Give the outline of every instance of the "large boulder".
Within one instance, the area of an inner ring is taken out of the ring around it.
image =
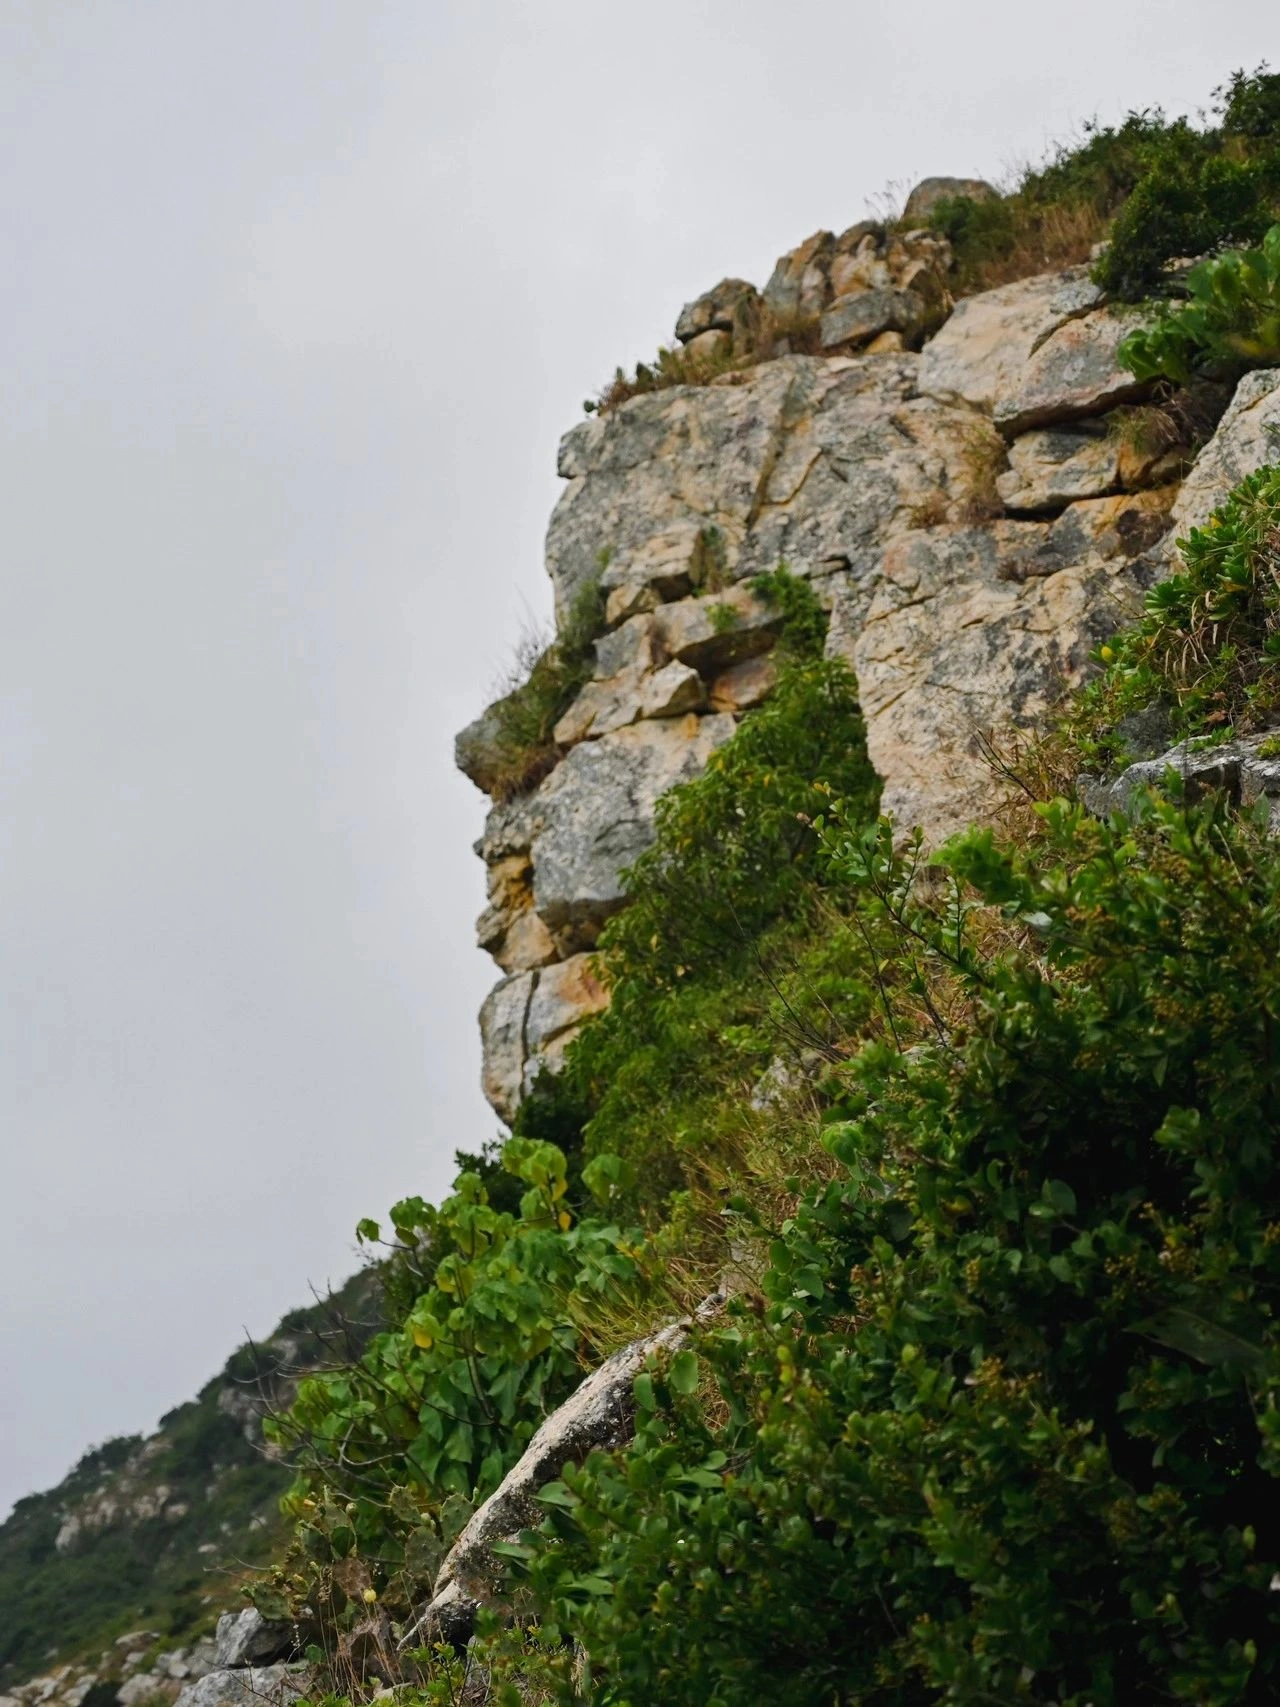
[[[998,199],[999,191],[987,181],[974,178],[935,176],[924,179],[911,190],[903,210],[901,223],[906,226],[926,224],[937,207],[945,201],[964,198],[974,201]]]
[[[1076,781],[1079,797],[1093,815],[1104,818],[1115,812],[1131,815],[1141,791],[1162,789],[1169,771],[1175,774],[1187,799],[1195,800],[1209,793],[1223,793],[1235,804],[1250,807],[1263,800],[1267,802],[1272,831],[1280,830],[1280,758],[1270,750],[1276,745],[1276,731],[1268,731],[1215,746],[1185,740],[1157,757],[1134,763],[1109,782],[1084,774]]]
[[[868,289],[839,297],[823,314],[821,320],[821,342],[824,350],[859,347],[886,331],[899,332],[907,343],[914,343],[930,325],[930,309],[923,296],[914,290],[886,287]]]
[[[981,527],[937,527],[916,531],[887,546],[870,596],[849,587],[837,602],[828,647],[847,659],[857,675],[871,761],[885,782],[882,805],[903,828],[918,824],[933,845],[985,813],[991,802],[994,781],[983,750],[984,738],[1036,722],[1068,685],[1082,678],[1092,648],[1140,609],[1143,582],[1132,570],[1167,525],[1168,492],[1074,504],[1056,522],[1000,521]]]
[[[624,902],[623,872],[652,842],[655,803],[671,786],[701,774],[712,751],[731,735],[735,724],[730,716],[690,716],[643,722],[574,747],[538,791],[536,810],[539,827],[530,844],[534,907],[566,953],[591,946],[601,926]]]
[[[1033,354],[1059,327],[1096,305],[1099,293],[1081,267],[1018,281],[960,300],[944,325],[923,350],[919,366],[918,389],[929,396],[962,400],[992,411],[1016,395]]]
[[[995,401],[994,424],[1010,437],[1033,428],[1103,415],[1109,409],[1148,395],[1151,387],[1118,364],[1117,348],[1136,323],[1134,316],[1099,310],[1064,322],[1040,344],[1021,368],[1012,390]]]
[[[260,1665],[292,1657],[297,1651],[297,1636],[293,1623],[268,1621],[252,1606],[238,1612],[220,1615],[215,1634],[214,1668],[224,1668]]]
[[[1271,367],[1244,375],[1211,440],[1196,458],[1173,507],[1172,519],[1176,537],[1184,537],[1192,528],[1203,527],[1234,486],[1251,473],[1268,464],[1280,464],[1280,369]]]
[[[1034,430],[1015,440],[1008,450],[1009,470],[997,478],[997,491],[1007,510],[1022,513],[1060,509],[1073,500],[1107,495],[1119,486],[1121,454],[1118,442],[1091,424],[1087,427]]]

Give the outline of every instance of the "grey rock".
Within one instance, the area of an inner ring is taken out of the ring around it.
[[[297,1639],[293,1623],[269,1622],[256,1608],[249,1606],[236,1613],[226,1613],[220,1616],[216,1627],[214,1661],[215,1668],[227,1668],[269,1663],[289,1657],[296,1651]]]
[[[536,968],[513,973],[493,987],[482,1005],[479,1018],[482,1046],[482,1091],[501,1120],[509,1125],[514,1117],[522,1089],[526,1054],[525,1023],[538,974]]]
[[[714,331],[723,332],[730,336],[735,353],[746,354],[759,330],[761,296],[753,285],[744,280],[727,278],[683,308],[676,325],[676,337],[685,344],[703,334]]]
[[[1133,315],[1119,316],[1104,310],[1068,319],[1040,343],[1023,367],[1012,393],[997,400],[994,410],[995,424],[1010,437],[1034,428],[1100,415],[1117,405],[1147,396],[1150,387],[1119,366],[1116,354],[1120,342],[1138,323]]]
[[[668,657],[705,674],[717,673],[730,665],[771,649],[781,624],[780,613],[757,598],[744,585],[736,585],[722,593],[665,605],[653,613],[652,636],[658,655]]]
[[[1032,353],[1075,314],[1074,293],[1092,287],[1083,267],[1018,281],[961,300],[936,335],[926,344],[920,359],[918,384],[922,394],[947,399],[956,398],[992,410],[1014,397]]]
[[[879,334],[888,331],[899,332],[909,343],[921,334],[928,326],[929,314],[924,298],[914,290],[884,289],[867,290],[838,298],[821,316],[821,342],[825,351],[864,344]]]
[[[593,956],[583,952],[539,971],[530,997],[524,1032],[525,1058],[521,1068],[520,1095],[526,1094],[543,1070],[557,1071],[562,1063],[565,1050],[586,1019],[609,1006],[609,992],[596,974]]]
[[[488,707],[455,737],[454,755],[456,767],[485,793],[491,793],[503,764],[503,748],[499,738],[502,701],[498,701]]]
[[[1167,519],[1158,493],[1073,504],[1055,523],[1002,520],[978,527],[939,526],[915,531],[889,543],[882,555],[869,593],[850,585],[836,599],[828,641],[829,652],[848,659],[857,677],[871,761],[885,783],[882,805],[903,827],[919,824],[932,844],[990,811],[993,783],[981,744],[992,732],[1034,725],[1071,683],[1081,680],[1094,647],[1141,609],[1142,589],[1126,571],[1125,539],[1136,545],[1146,526],[1163,527]]]
[[[1180,743],[1157,756],[1131,764],[1110,782],[1083,774],[1077,781],[1077,794],[1089,811],[1100,818],[1116,813],[1131,816],[1143,792],[1162,790],[1169,771],[1179,777],[1185,798],[1192,802],[1210,793],[1222,792],[1236,805],[1251,807],[1261,800],[1271,801],[1271,826],[1280,830],[1280,757],[1264,751],[1272,743],[1280,744],[1275,730],[1211,746],[1189,741]]]
[[[602,924],[623,904],[622,872],[653,840],[653,811],[659,797],[675,784],[700,774],[711,752],[731,734],[735,723],[729,716],[689,717],[642,722],[574,747],[537,793],[537,808],[542,827],[531,843],[534,907],[566,953],[591,946]]]
[[[937,176],[924,179],[911,190],[903,210],[901,223],[905,225],[926,224],[935,208],[943,201],[963,197],[976,201],[998,199],[999,191],[988,182],[979,179]]]
[[[1076,428],[1034,430],[1015,440],[1008,450],[1010,469],[996,479],[997,491],[1007,510],[1015,512],[1039,512],[1062,507],[1074,500],[1105,495],[1116,489],[1119,477],[1120,454],[1118,445],[1105,435]]]
[[[1173,508],[1172,519],[1175,537],[1184,537],[1194,528],[1205,527],[1214,511],[1242,479],[1266,464],[1280,463],[1280,367],[1254,371],[1241,378],[1233,397],[1214,434],[1193,463]]]
[[[310,1670],[306,1665],[275,1664],[267,1666],[250,1666],[215,1670],[186,1685],[178,1696],[175,1707],[281,1707],[307,1693]]]
[[[121,1683],[116,1696],[119,1707],[140,1707],[141,1703],[162,1700],[173,1701],[179,1692],[174,1680],[164,1673],[156,1671],[138,1671]]]
[[[701,708],[707,693],[698,671],[675,659],[649,672],[632,668],[606,680],[587,683],[554,730],[556,742],[567,747],[582,739],[595,739],[644,718],[665,718]]]
[[[772,313],[784,323],[794,318],[803,318],[818,315],[830,299],[829,269],[835,250],[835,239],[829,231],[819,231],[796,248],[780,257],[763,293],[764,301]]]

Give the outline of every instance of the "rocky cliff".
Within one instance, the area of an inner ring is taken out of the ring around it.
[[[1204,404],[1201,421],[1149,432],[1151,390],[1118,364],[1117,349],[1137,311],[1110,306],[1085,265],[1041,274],[953,301],[950,248],[928,229],[891,231],[865,221],[839,237],[822,231],[780,258],[765,290],[727,279],[685,307],[676,328],[689,371],[712,377],[613,401],[565,434],[557,465],[566,485],[548,527],[545,557],[560,620],[597,577],[604,609],[590,676],[556,725],[551,767],[531,790],[495,804],[477,850],[487,865],[489,900],[478,934],[504,974],[481,1011],[484,1093],[505,1121],[544,1065],[553,1067],[583,1019],[607,1003],[590,956],[601,926],[623,902],[622,871],[651,842],[655,804],[667,788],[698,773],[744,712],[769,694],[778,618],[751,581],[781,564],[809,583],[830,615],[829,649],[854,669],[886,810],[933,841],[981,815],[992,788],[983,745],[1034,725],[1085,672],[1095,647],[1137,612],[1147,589],[1168,570],[1174,540],[1207,517],[1235,481],[1280,451],[1280,374],[1265,369]],[[458,764],[483,788],[494,783],[493,710],[458,737]],[[921,217],[952,182],[933,179],[913,193],[907,212]]]

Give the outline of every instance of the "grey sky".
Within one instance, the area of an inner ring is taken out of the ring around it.
[[[1269,0],[1083,0],[1063,6],[668,0],[415,0],[0,0],[0,1472],[0,1504],[59,1477],[90,1442],[148,1426],[215,1372],[234,1345],[351,1268],[353,1222],[411,1191],[441,1192],[452,1152],[495,1129],[479,1093],[475,1010],[494,973],[471,942],[482,871],[470,852],[484,803],[451,769],[452,732],[479,709],[529,613],[547,611],[540,542],[555,492],[554,444],[617,363],[653,354],[686,298],[730,272],[763,282],[777,254],[817,228],[850,224],[885,187],[935,172],[998,174],[1090,116],[1153,103],[1193,111],[1231,69],[1280,54]]]

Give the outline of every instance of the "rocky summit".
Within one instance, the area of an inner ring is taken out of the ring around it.
[[[477,850],[487,867],[489,900],[478,935],[503,972],[481,1011],[484,1092],[502,1120],[606,998],[589,956],[601,926],[624,902],[623,871],[652,840],[655,804],[672,785],[696,774],[770,688],[777,617],[750,589],[752,577],[782,565],[809,584],[830,616],[828,648],[854,669],[885,810],[935,843],[982,815],[992,786],[983,746],[1032,727],[1085,673],[1093,648],[1137,613],[1149,588],[1168,571],[1174,540],[1205,520],[1241,476],[1275,456],[1280,439],[1280,377],[1273,368],[1246,375],[1199,454],[1133,445],[1122,432],[1123,413],[1153,393],[1117,361],[1118,346],[1143,312],[1111,305],[1084,265],[1046,272],[952,301],[949,246],[928,228],[893,234],[867,221],[838,238],[822,231],[781,257],[764,289],[727,279],[684,307],[675,334],[686,348],[749,354],[762,346],[761,324],[818,323],[819,353],[793,353],[784,334],[754,364],[622,401],[571,428],[558,448],[563,491],[547,529],[546,565],[562,620],[580,589],[598,579],[604,599],[591,674],[556,725],[554,763],[532,790],[494,805]],[[483,788],[492,780],[492,726],[487,713],[458,737],[458,764]],[[927,180],[906,204],[923,216],[945,194],[975,196],[972,181]]]

